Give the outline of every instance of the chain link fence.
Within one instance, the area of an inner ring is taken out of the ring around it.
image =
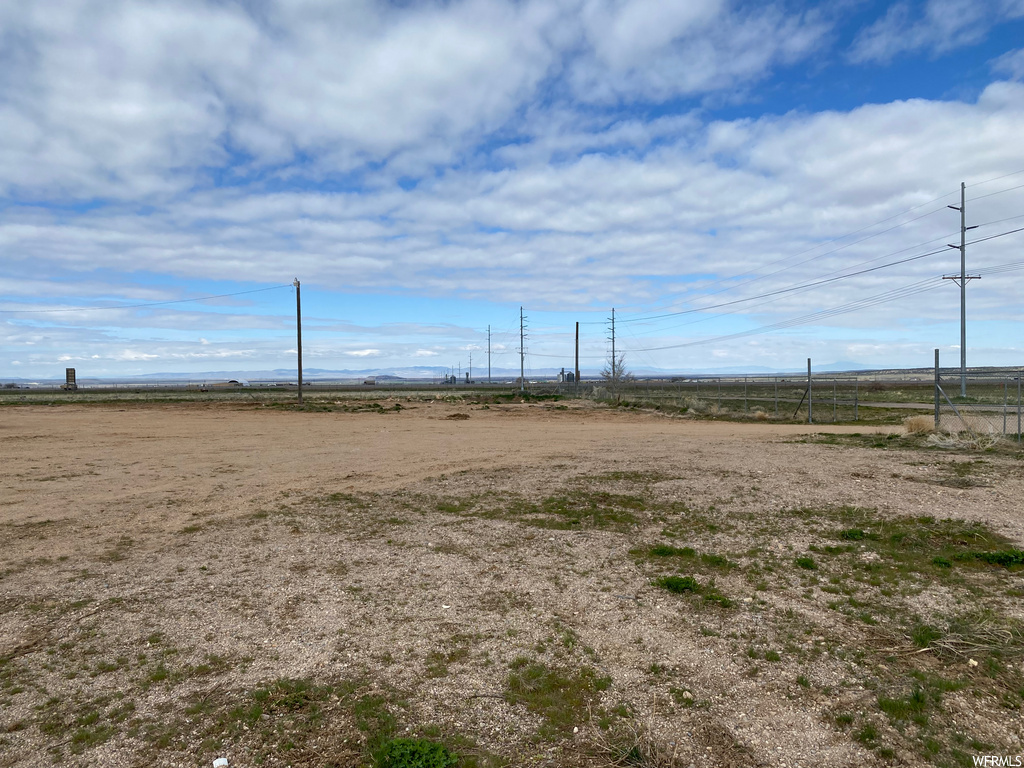
[[[980,443],[1005,438],[1021,441],[1024,406],[1022,395],[1022,371],[985,374],[972,373],[962,382],[959,369],[937,369],[935,376],[935,404],[934,427],[938,434]]]

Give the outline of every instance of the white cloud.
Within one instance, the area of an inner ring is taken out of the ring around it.
[[[935,55],[978,42],[983,39],[991,27],[1000,20],[1021,14],[1012,2],[1001,0],[927,0],[920,9],[913,3],[905,0],[889,7],[885,15],[858,35],[848,54],[851,61],[858,63],[870,62],[887,63],[900,54],[923,50]]]
[[[1018,80],[1024,80],[1024,48],[1008,52],[999,57],[992,62],[992,68],[995,73],[1007,75],[1013,79]]]
[[[829,27],[815,11],[791,16],[774,4],[753,10],[721,0],[674,4],[639,0],[568,0],[555,4],[532,0],[464,0],[396,6],[371,2],[240,5],[198,0],[160,0],[143,4],[122,0],[57,0],[44,4],[6,4],[0,11],[0,100],[0,194],[68,200],[95,197],[162,200],[208,184],[211,172],[242,179],[259,172],[314,179],[384,163],[388,180],[402,174],[420,175],[463,158],[496,129],[522,123],[521,108],[541,97],[593,101],[657,101],[743,85],[815,51]]]
[[[361,350],[352,350],[342,353],[348,356],[361,358],[368,357],[375,357],[380,355],[381,353],[379,349],[365,349]]]
[[[831,24],[818,12],[789,15],[778,5],[733,8],[724,0],[706,0],[688,3],[667,3],[650,0],[619,2],[612,0],[586,0],[582,13],[585,38],[592,49],[572,64],[568,75],[577,97],[587,101],[661,101],[681,95],[691,95],[735,86],[764,78],[773,67],[794,62],[813,52],[823,43]]]

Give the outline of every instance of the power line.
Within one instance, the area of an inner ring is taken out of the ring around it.
[[[633,349],[626,352],[646,352],[680,348],[743,337],[773,330],[781,330],[786,328],[836,316],[937,288],[942,284],[941,279],[931,277],[922,281],[836,307],[750,330],[713,338],[665,346]],[[977,239],[965,245],[969,245],[1024,231],[1023,227],[987,237]],[[1000,266],[1019,268],[1024,268],[1024,262],[1013,262],[1006,265],[997,265],[993,270]],[[915,259],[946,251],[937,251],[911,258]],[[876,267],[866,271],[874,271],[883,267]],[[1015,271],[1008,268],[1000,271]]]
[[[1020,169],[1000,176],[966,185],[968,187],[979,186],[1006,178],[1024,173],[1024,169]]]
[[[794,268],[834,254],[927,217],[944,210],[945,205],[896,225],[843,245],[805,260],[767,274],[757,276],[715,292],[701,294],[704,297],[717,295],[777,275]],[[921,208],[949,197],[952,193],[946,193],[909,209],[824,242],[834,243],[911,213]],[[640,322],[683,314],[694,310],[685,310],[646,317],[632,318],[619,318],[617,322],[624,323]],[[801,252],[772,261],[763,266],[769,267],[810,252],[824,244],[820,243]],[[978,186],[1023,173],[1024,169],[1013,172],[972,184],[967,186]],[[970,199],[977,200],[1024,188],[1024,184],[986,194]],[[711,287],[740,277],[740,273],[717,279],[705,287]],[[582,325],[602,325],[606,321],[581,321]],[[986,226],[1020,217],[1011,217],[979,226]],[[898,253],[918,246],[911,246],[893,253]],[[577,310],[583,312],[598,312],[603,310]],[[553,312],[561,310],[530,310],[539,312],[549,311]],[[933,242],[944,238],[936,238]]]
[[[677,349],[745,337],[775,330],[781,330],[847,313],[937,288],[942,285],[940,278],[931,277],[925,280],[885,292],[868,298],[809,314],[748,330],[726,335],[671,345],[630,350],[626,352],[645,352]]]

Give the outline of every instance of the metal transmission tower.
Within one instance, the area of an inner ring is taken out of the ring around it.
[[[966,227],[965,192],[965,183],[961,182],[961,203],[959,207],[951,205],[947,207],[961,212],[961,236],[959,246],[948,243],[948,247],[960,250],[961,270],[959,275],[944,276],[943,278],[955,281],[960,286],[961,298],[960,306],[961,312],[961,335],[960,339],[961,379],[961,397],[966,397],[966,285],[969,280],[980,279],[979,275],[970,276],[966,274],[966,231],[977,228],[976,226]]]

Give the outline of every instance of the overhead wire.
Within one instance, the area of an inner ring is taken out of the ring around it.
[[[752,329],[722,336],[670,345],[624,350],[626,353],[659,351],[669,349],[675,349],[734,339],[776,330],[781,330],[825,319],[923,292],[933,290],[941,285],[941,278],[933,276],[917,282],[845,304]],[[1024,262],[1012,262],[1005,265],[998,265],[988,270],[987,274],[993,274],[999,271],[1013,271],[1024,268]],[[973,240],[970,244],[981,242],[1024,231],[1024,227]]]
[[[711,293],[702,293],[703,297],[718,295],[782,273],[794,268],[831,255],[902,227],[942,211],[945,208],[940,207],[901,223],[825,252],[770,273],[760,275]],[[907,210],[825,242],[837,242],[946,198],[955,193],[946,193]],[[683,310],[646,317],[622,318],[621,323],[641,322],[687,313],[693,310]],[[799,253],[770,262],[765,266],[769,267],[810,252],[824,244],[818,244]],[[970,200],[979,200],[1024,188],[1024,184],[975,197]],[[975,183],[966,186],[978,186],[1023,173],[1024,169]],[[715,286],[741,276],[737,274],[730,277],[720,278],[707,286]],[[977,226],[986,226],[1020,217],[1011,217]],[[582,321],[589,325],[600,325],[605,321]],[[604,311],[602,310],[584,310],[588,311]]]

